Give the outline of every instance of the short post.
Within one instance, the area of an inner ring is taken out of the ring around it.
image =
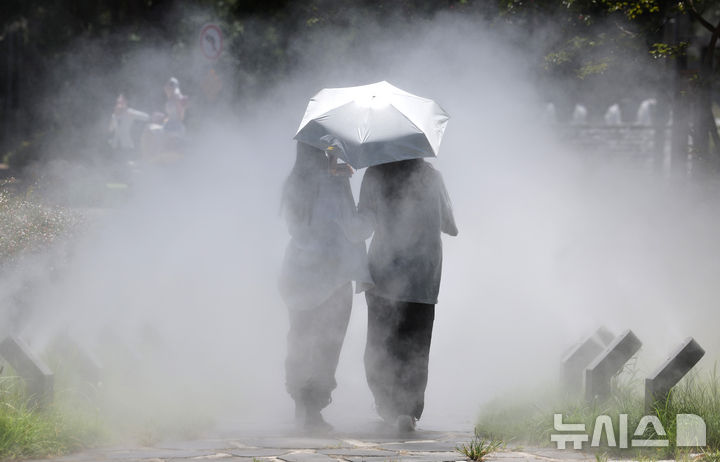
[[[78,375],[83,380],[96,387],[102,380],[103,374],[103,369],[98,360],[90,353],[66,334],[61,334],[55,338],[50,347],[55,354],[59,356],[60,361],[66,362],[65,366],[69,368]],[[59,370],[56,364],[55,371]]]
[[[613,339],[613,334],[604,327],[600,327],[597,331],[587,337],[581,342],[571,349],[562,359],[562,382],[567,392],[579,394],[583,388],[584,371],[587,367],[610,343]]]
[[[611,380],[622,368],[627,362],[631,358],[635,355],[642,345],[640,341],[631,330],[626,330],[614,339],[611,343],[588,367],[585,372],[585,389],[586,399],[590,400],[597,399],[607,399],[611,394]]]
[[[647,412],[651,412],[657,403],[665,401],[669,398],[671,388],[675,386],[701,359],[704,355],[705,351],[692,337],[688,337],[675,349],[672,352],[666,361],[661,364],[650,377],[645,379],[645,407]]]
[[[33,354],[27,344],[18,338],[11,336],[4,339],[0,344],[0,357],[4,358],[16,372],[20,378],[24,380],[28,397],[31,403],[35,405],[44,406],[52,402],[54,377],[49,368],[38,358]]]

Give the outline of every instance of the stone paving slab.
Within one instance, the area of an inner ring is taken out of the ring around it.
[[[449,451],[454,452],[456,447],[459,443],[458,442],[436,441],[407,441],[409,442],[390,443],[381,445],[380,447],[387,450],[396,451],[428,452],[447,452]]]
[[[277,448],[242,448],[240,449],[233,449],[228,451],[231,455],[240,457],[257,458],[263,458],[272,457],[276,458],[280,456],[289,452],[289,449]]]
[[[333,449],[323,449],[316,451],[319,453],[341,457],[391,457],[396,454],[394,451],[374,448],[372,447],[364,447]]]
[[[171,449],[175,450],[179,449],[188,450],[207,450],[232,449],[245,446],[237,441],[221,439],[200,439],[202,440],[178,441],[162,441],[154,446],[161,449]]]
[[[226,453],[218,453],[213,455],[185,458],[173,458],[167,459],[167,458],[135,459],[131,459],[123,460],[123,462],[194,462],[192,461],[201,462],[206,461],[210,462],[215,460],[224,462],[228,461],[241,462],[252,462],[257,459],[246,457],[235,457]],[[94,462],[104,462],[100,459],[93,459]],[[259,459],[265,462],[270,459]],[[49,459],[54,462],[56,459]],[[49,462],[46,459],[45,462]]]
[[[413,454],[399,454],[389,457],[346,457],[345,460],[352,462],[454,462],[464,460],[462,455],[458,454],[439,453]]]
[[[496,452],[486,456],[485,461],[488,462],[496,461],[499,462],[515,462],[521,460],[528,462],[544,461],[548,459],[544,458],[539,458],[533,455],[522,452],[510,451],[503,451],[501,452]]]
[[[337,459],[336,459],[324,454],[315,452],[291,452],[287,454],[280,456],[279,459],[288,462],[337,462]]]
[[[252,462],[254,458],[244,457],[235,457],[230,454],[226,453],[218,453],[211,456],[207,456],[188,459],[171,459],[167,461],[161,461],[164,462],[174,462],[209,461],[217,460],[225,462],[225,461],[246,462]]]
[[[145,447],[128,448],[122,447],[109,447],[90,450],[52,460],[56,462],[155,462],[222,461],[251,462],[255,459],[264,462],[453,462],[466,460],[465,456],[455,450],[458,445],[469,442],[474,435],[470,432],[454,432],[420,431],[409,434],[392,434],[385,431],[368,431],[364,433],[338,433],[323,437],[300,436],[290,433],[248,433],[239,431],[209,438],[186,441],[163,441],[151,448]],[[594,462],[594,455],[571,450],[559,450],[551,448],[532,448],[517,447],[490,454],[486,462]]]
[[[544,457],[556,460],[573,460],[596,461],[594,455],[590,454],[586,454],[578,450],[568,449],[562,450],[551,448],[540,448],[532,450],[532,454],[536,456]],[[520,453],[524,453],[524,451],[519,451]]]
[[[137,459],[141,460],[154,459],[165,460],[175,458],[187,459],[217,454],[218,451],[212,450],[201,450],[163,449],[144,448],[139,450],[128,450],[113,452],[106,452],[102,454],[106,460],[112,461],[119,460]]]
[[[341,448],[349,448],[353,446],[340,439],[317,438],[311,437],[271,437],[267,438],[250,438],[246,439],[240,438],[236,440],[250,447],[275,448],[294,449],[318,449]]]

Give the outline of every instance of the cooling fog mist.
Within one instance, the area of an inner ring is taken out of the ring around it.
[[[180,163],[143,169],[134,176],[127,200],[115,208],[91,212],[86,231],[62,250],[70,256],[59,268],[52,268],[57,254],[32,260],[0,283],[8,312],[18,313],[11,296],[29,283],[18,322],[22,335],[39,348],[63,331],[100,357],[116,381],[105,383],[120,408],[135,402],[157,413],[203,408],[212,418],[281,424],[291,421],[293,404],[284,389],[284,353],[288,314],[277,292],[277,277],[288,235],[279,213],[281,186],[294,161],[294,134],[309,98],[321,88],[359,85],[382,80],[437,101],[451,116],[438,160],[432,162],[442,173],[453,203],[460,236],[444,239],[444,269],[430,358],[430,376],[421,428],[469,429],[482,403],[507,390],[554,382],[563,349],[602,324],[617,332],[631,327],[644,342],[641,364],[653,365],[686,336],[693,335],[709,354],[702,364],[709,365],[718,349],[715,276],[720,268],[718,186],[709,182],[678,181],[630,162],[592,157],[559,142],[553,127],[542,122],[543,101],[529,69],[536,56],[531,44],[514,45],[515,33],[461,16],[442,15],[431,21],[381,28],[369,22],[361,28],[364,46],[348,50],[332,41],[333,29],[293,39],[302,62],[281,84],[231,110],[219,110],[188,135],[189,154]],[[366,316],[364,297],[357,296],[338,371],[338,387],[325,417],[343,431],[375,418],[362,364]],[[161,86],[169,75],[160,75],[168,50],[147,49],[135,55],[117,71],[136,87]],[[76,169],[51,163],[47,168],[63,194],[104,173],[99,164]],[[77,87],[112,102],[115,89],[96,78],[92,68],[84,70]],[[128,95],[131,105],[146,110],[138,93]],[[363,171],[352,177],[356,198]]]

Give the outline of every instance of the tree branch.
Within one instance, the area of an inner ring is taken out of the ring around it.
[[[717,43],[720,38],[720,20],[717,25],[714,29],[708,46],[708,50],[706,56],[707,68],[711,73],[712,71],[714,59],[714,55]]]
[[[708,21],[702,17],[701,13],[698,13],[694,5],[693,0],[687,0],[687,4],[689,5],[689,12],[691,17],[696,20],[704,27],[711,32],[715,32],[716,28]]]
[[[626,29],[616,21],[615,24],[618,29],[624,34],[633,38],[636,38],[638,34],[635,33]]]

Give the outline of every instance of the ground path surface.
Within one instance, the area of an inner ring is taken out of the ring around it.
[[[189,441],[167,441],[158,443],[151,447],[114,447],[100,448],[54,459],[59,462],[107,462],[111,461],[132,462],[161,462],[217,460],[223,461],[296,462],[443,462],[466,460],[456,449],[457,445],[469,442],[473,438],[470,431],[445,431],[420,428],[414,433],[399,434],[379,425],[354,432],[340,431],[324,436],[303,435],[289,428],[271,431],[246,428]],[[487,462],[563,462],[596,460],[593,456],[576,451],[541,448],[508,448],[486,457]]]

